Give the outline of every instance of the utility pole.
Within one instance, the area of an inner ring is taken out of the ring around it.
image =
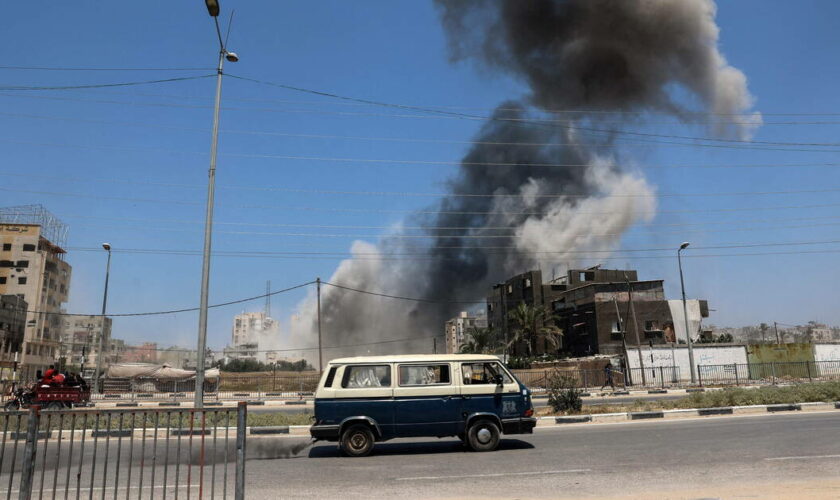
[[[616,296],[613,296],[613,300],[618,320],[618,325],[620,334],[621,334],[625,368],[627,380],[632,386],[632,375],[629,369],[629,363],[627,346],[626,337],[625,324],[622,320]]]
[[[437,354],[437,337],[433,337],[433,354]]]
[[[633,323],[636,342],[641,373],[642,375],[642,381],[643,385],[646,385],[646,377],[644,369],[644,362],[642,353],[637,319],[636,316],[632,296],[632,286],[626,273],[623,273],[628,287],[628,306],[630,310]]]
[[[265,316],[270,318],[271,314],[271,291],[270,293],[271,282],[269,279],[266,283],[266,293]]]
[[[781,342],[777,327],[777,323],[778,322],[774,321],[774,330],[777,342],[777,344],[781,344]]]
[[[692,384],[696,383],[695,365],[693,351],[693,344],[690,331],[689,330],[686,299],[683,273],[681,265],[681,251],[687,248],[691,244],[688,242],[683,242],[679,248],[677,253],[682,295],[682,299],[684,316],[684,320],[689,359],[691,382]]]
[[[320,277],[316,277],[317,301],[317,314],[318,336],[318,344],[319,366],[319,373],[323,372],[322,340],[321,317],[321,282]]]
[[[205,0],[209,15],[213,18],[219,42],[219,56],[217,70],[216,92],[215,96],[208,179],[207,200],[205,218],[202,272],[200,296],[198,338],[195,383],[195,399],[194,408],[199,409],[203,408],[205,359],[210,271],[215,183],[219,122],[223,71],[224,61],[237,62],[239,57],[226,49],[226,41],[222,40],[218,17],[220,9],[218,0]]]
[[[101,315],[101,326],[99,335],[97,356],[96,361],[94,380],[94,390],[97,394],[102,392],[99,382],[101,374],[103,354],[103,339],[105,335],[106,319],[106,310],[109,278],[111,255],[111,246],[107,243],[103,243],[102,246],[108,253],[106,268],[106,272]]]

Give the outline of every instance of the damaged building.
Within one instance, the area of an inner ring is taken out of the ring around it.
[[[576,357],[597,354],[619,354],[623,352],[622,333],[626,334],[627,344],[635,345],[637,332],[639,341],[644,344],[685,343],[686,333],[682,300],[666,300],[662,280],[639,280],[637,271],[602,269],[598,267],[568,270],[566,274],[547,283],[541,283],[541,271],[529,271],[494,286],[487,298],[488,325],[502,330],[502,334],[509,334],[515,326],[509,313],[521,303],[548,309],[554,322],[563,332],[562,344],[557,352]],[[693,299],[686,302],[692,340],[698,337],[702,320],[710,315],[707,301]],[[534,354],[546,354],[545,342],[537,337]]]

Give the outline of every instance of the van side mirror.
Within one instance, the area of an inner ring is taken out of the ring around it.
[[[504,383],[504,377],[500,374],[496,374],[495,376],[494,374],[493,381],[494,381],[496,385],[502,386]]]

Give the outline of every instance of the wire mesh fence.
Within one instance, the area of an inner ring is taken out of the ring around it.
[[[0,498],[42,499],[95,498],[155,499],[162,498],[244,498],[245,404],[237,407],[201,410],[184,409],[114,410],[42,410],[35,406],[26,411],[8,411],[0,413]]]
[[[702,385],[731,385],[754,384],[775,384],[781,382],[800,382],[827,381],[840,379],[840,360],[832,361],[773,362],[767,363],[734,364],[712,365],[701,365],[697,367],[698,383]]]

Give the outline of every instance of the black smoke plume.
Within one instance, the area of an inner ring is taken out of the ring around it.
[[[727,118],[712,121],[714,134],[747,137],[760,120],[759,114],[750,114],[736,126],[728,114],[743,114],[752,104],[743,73],[729,65],[718,50],[714,3],[706,0],[437,0],[437,4],[449,41],[453,61],[473,59],[490,71],[504,71],[523,81],[529,90],[525,98],[502,103],[484,124],[457,172],[448,182],[448,193],[433,209],[435,215],[419,214],[409,219],[428,228],[425,243],[400,236],[409,232],[398,230],[375,245],[357,240],[352,247],[355,257],[342,262],[330,280],[345,286],[394,295],[417,297],[436,302],[410,302],[369,296],[327,287],[322,296],[325,345],[352,345],[413,336],[415,341],[367,345],[325,351],[325,359],[347,354],[431,351],[431,336],[442,334],[443,322],[468,306],[456,302],[482,299],[492,284],[532,268],[550,269],[579,263],[581,249],[612,251],[618,247],[622,233],[635,223],[651,219],[656,208],[653,188],[640,175],[620,166],[621,158],[612,144],[616,121],[627,127],[643,122],[645,114],[657,112],[692,121],[696,115],[682,103],[693,100],[702,112]],[[293,342],[313,342],[314,301],[308,300],[301,305],[300,320],[293,327]],[[387,260],[392,253],[418,254],[414,259]],[[683,93],[679,102],[674,96],[675,87]],[[594,127],[607,133],[591,133]]]

